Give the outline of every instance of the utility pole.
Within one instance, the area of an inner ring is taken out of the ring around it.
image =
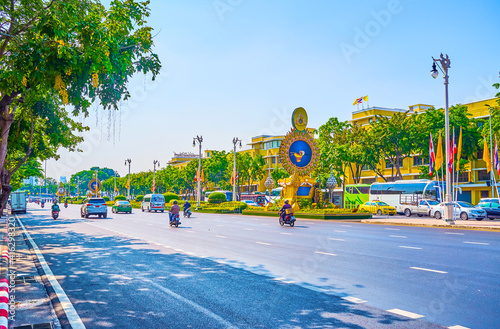
[[[156,165],[160,166],[160,162],[157,160],[155,160],[153,161],[154,169],[153,184],[152,188],[152,192],[154,195],[156,188],[155,174],[156,172]]]
[[[233,184],[233,196],[232,200],[235,201],[237,201],[236,194],[236,146],[239,141],[239,144],[240,150],[242,146],[241,142],[242,140],[237,137],[234,137],[233,140],[233,157],[234,161],[233,166],[233,174],[232,178]]]
[[[193,140],[193,147],[197,146],[196,145],[196,141],[199,145],[199,162],[197,176],[197,209],[200,207],[201,203],[201,178],[200,180],[201,172],[201,161],[202,153],[201,153],[203,138],[202,136],[196,136]]]
[[[127,200],[130,200],[130,187],[131,181],[130,183],[131,178],[130,173],[131,159],[126,159],[125,162],[125,167],[128,163],[129,174],[128,172],[128,181],[127,186],[128,184],[127,195]]]

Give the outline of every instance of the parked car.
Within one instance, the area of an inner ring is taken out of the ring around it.
[[[468,220],[469,219],[475,219],[479,221],[485,218],[487,215],[486,211],[480,208],[475,207],[471,204],[467,202],[460,201],[450,202],[453,206],[453,218],[456,219]],[[444,207],[449,203],[443,202],[439,204],[431,207],[431,216],[437,219],[441,219],[444,215]]]
[[[126,213],[131,213],[132,211],[132,207],[129,201],[116,201],[114,205],[112,207],[112,212],[115,213],[123,212]]]
[[[240,202],[243,202],[247,204],[249,206],[256,207],[260,207],[260,205],[255,202],[251,200],[243,200]]]
[[[100,218],[106,218],[107,216],[107,206],[105,200],[102,198],[90,198],[83,201],[81,208],[81,217],[83,217],[87,218],[91,215],[96,215]]]
[[[406,216],[409,217],[414,214],[416,214],[420,217],[425,216],[429,216],[430,214],[431,207],[440,204],[437,201],[424,199],[419,201],[412,204],[401,204],[401,208]]]
[[[498,202],[498,199],[486,199],[489,200],[497,200],[495,201],[482,201],[475,207],[483,208],[481,209],[485,210],[489,219],[492,220],[495,218],[500,218],[500,202]]]
[[[500,204],[500,199],[498,198],[481,198],[480,201],[480,203],[485,202],[495,202]]]
[[[363,204],[359,205],[358,209],[361,210],[365,210],[371,213],[379,215],[385,214],[394,215],[396,214],[396,208],[393,207],[381,201],[368,201]]]

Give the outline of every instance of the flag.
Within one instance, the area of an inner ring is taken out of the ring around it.
[[[363,98],[362,96],[363,101],[368,102],[368,96],[364,96]]]
[[[432,177],[434,169],[435,158],[434,149],[432,138],[432,132],[430,135],[429,155],[430,156],[429,163],[429,175]]]
[[[235,180],[236,171],[234,169],[233,171],[230,182],[232,184],[230,185],[235,185],[236,178]]]
[[[440,169],[442,165],[443,161],[443,155],[442,142],[441,131],[439,137],[438,141],[437,152],[436,156],[435,169],[436,171]]]
[[[114,192],[117,193],[118,193],[118,189],[115,185]]]
[[[202,169],[201,171],[201,177],[200,177],[202,184],[205,180],[204,176],[204,172]]]
[[[129,175],[126,185],[126,189],[129,189],[130,187],[130,177]]]
[[[500,174],[500,165],[498,155],[497,139],[495,136],[495,148],[494,153],[495,151],[494,158],[494,162],[496,171]]]
[[[456,155],[457,161],[457,170],[459,167],[459,162],[461,157],[462,147],[462,127],[460,127],[460,131],[458,144],[457,157]]]
[[[363,102],[363,97],[359,97],[361,98],[358,98],[354,101],[353,106],[359,104]]]
[[[197,182],[198,182],[198,178],[200,177],[200,171],[198,167],[194,181]]]
[[[489,148],[485,136],[484,138],[484,146],[483,155],[483,159],[486,163],[487,168],[487,172],[490,172],[492,168],[491,167],[491,158],[489,152]]]
[[[454,155],[457,151],[455,139],[454,128],[453,131],[453,138],[450,146],[449,153],[449,158],[448,169],[451,174],[453,170]]]
[[[154,178],[152,186],[152,193],[155,193],[156,184],[155,179],[156,178]]]

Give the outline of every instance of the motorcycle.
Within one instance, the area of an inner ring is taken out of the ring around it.
[[[65,209],[66,208],[68,207],[68,203],[66,202],[64,205]]]
[[[288,224],[292,227],[293,227],[296,220],[293,213],[291,209],[285,209],[285,213],[280,213],[279,222],[281,226],[284,226],[284,224]]]
[[[59,211],[55,210],[53,211],[52,212],[52,216],[55,221],[57,219],[59,215]]]
[[[183,216],[189,218],[190,218],[190,217],[192,213],[189,207],[188,209],[187,209],[183,212]]]
[[[42,202],[41,204],[41,208],[44,208],[44,204],[46,203]]]
[[[179,214],[174,214],[176,215],[171,215],[171,218],[169,224],[172,228],[172,226],[178,227],[181,222],[179,220]]]

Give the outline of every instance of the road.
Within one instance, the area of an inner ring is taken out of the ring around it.
[[[166,214],[154,213],[112,214],[106,219],[81,219],[77,204],[62,209],[60,220],[54,221],[49,218],[50,211],[30,204],[28,214],[19,216],[40,248],[52,270],[87,328],[164,328],[177,327],[208,328],[233,327],[250,328],[335,327],[358,328],[435,328],[429,321],[446,327],[461,326],[471,328],[499,328],[500,284],[500,242],[498,233],[489,232],[299,220],[294,228],[278,226],[277,219],[237,215],[196,214],[190,219],[183,219],[180,228],[169,228]],[[422,321],[386,312],[387,310],[416,317],[423,316]]]

